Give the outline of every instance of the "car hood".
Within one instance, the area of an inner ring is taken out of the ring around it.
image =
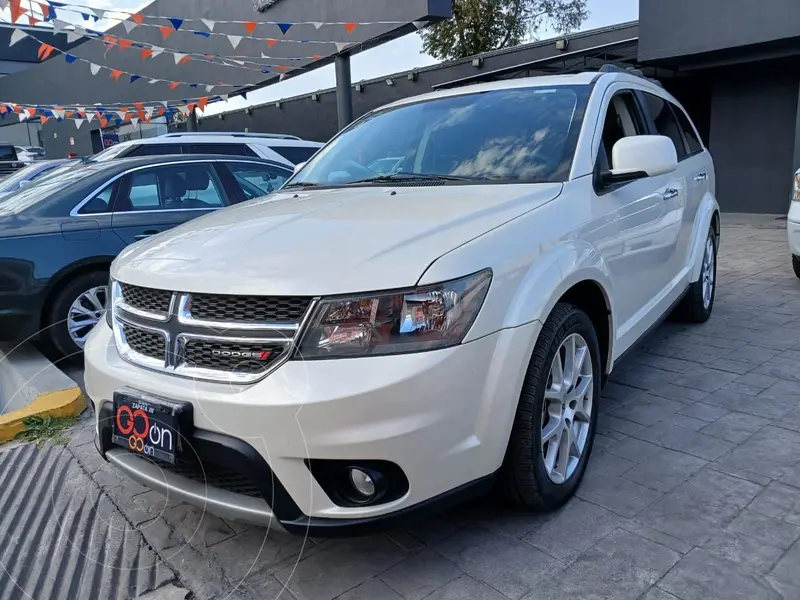
[[[555,184],[451,185],[436,187],[355,187],[278,193],[205,216],[126,249],[114,263],[111,275],[124,282],[140,286],[179,291],[237,294],[326,295],[414,286],[429,265],[441,256],[499,226],[558,197],[563,184]],[[476,271],[488,265],[475,265]]]

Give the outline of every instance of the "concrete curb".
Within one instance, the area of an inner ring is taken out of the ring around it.
[[[0,347],[0,444],[12,440],[25,429],[24,419],[36,416],[62,418],[78,416],[86,407],[86,402],[82,392],[75,382],[64,374],[50,361],[32,347],[24,346],[19,348]]]

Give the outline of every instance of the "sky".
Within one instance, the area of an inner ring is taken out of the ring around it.
[[[421,40],[417,34],[411,34],[368,51],[353,55],[351,66],[353,83],[434,64],[436,60],[422,53]],[[330,65],[247,94],[247,100],[239,97],[209,105],[205,114],[210,115],[310,93],[335,86],[334,66]],[[590,16],[580,29],[587,30],[638,19],[638,0],[588,0]],[[111,10],[115,8],[130,11],[136,11],[147,5],[150,1],[134,0],[65,0],[68,4],[73,3]],[[62,11],[60,18],[81,24],[81,16]],[[99,30],[112,26],[119,21],[104,20],[92,26]],[[538,38],[545,39],[555,36],[552,31],[540,31]],[[10,22],[10,16],[7,10],[1,10],[0,20]]]

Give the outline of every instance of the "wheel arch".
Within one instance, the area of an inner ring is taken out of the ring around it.
[[[95,257],[77,262],[65,267],[58,272],[51,278],[45,291],[40,317],[40,328],[47,326],[50,312],[59,293],[68,283],[77,277],[90,272],[103,271],[108,272],[114,257],[109,256],[107,257]]]
[[[719,206],[713,194],[709,193],[704,196],[696,213],[688,261],[690,272],[689,283],[697,281],[700,276],[708,229],[714,227],[717,249],[718,251],[721,238],[721,219]]]

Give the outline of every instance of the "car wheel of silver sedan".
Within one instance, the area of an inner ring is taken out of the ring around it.
[[[107,271],[90,271],[69,279],[56,291],[51,303],[42,334],[56,353],[65,358],[80,360],[88,336],[96,325],[105,317],[108,275]]]

